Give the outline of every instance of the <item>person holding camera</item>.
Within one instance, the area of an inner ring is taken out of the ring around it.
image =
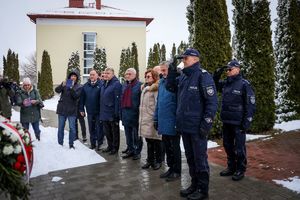
[[[106,137],[108,146],[102,151],[111,154],[109,155],[114,155],[118,153],[120,142],[120,130],[119,126],[120,114],[120,98],[122,90],[122,86],[120,82],[114,74],[114,68],[107,67],[104,72],[104,83],[101,88],[100,97],[100,119],[103,123],[103,130]]]
[[[71,149],[75,149],[74,145],[74,141],[76,136],[76,129],[75,122],[77,119],[78,100],[80,96],[81,91],[81,87],[78,83],[79,76],[79,72],[75,69],[68,74],[67,79],[67,80],[62,82],[60,85],[55,88],[55,92],[61,94],[58,102],[57,109],[56,113],[58,114],[58,144],[63,145],[64,139],[64,133],[65,123],[68,118],[69,126],[69,148]]]
[[[16,103],[17,105],[21,107],[20,112],[20,121],[23,127],[28,130],[29,128],[30,123],[34,131],[36,139],[40,142],[40,137],[39,120],[41,119],[40,106],[43,105],[40,95],[38,91],[32,84],[30,79],[28,78],[24,78],[23,81],[22,90],[17,94]]]
[[[188,48],[182,55],[177,57],[177,59],[183,59],[184,67],[180,76],[178,76],[177,69],[175,62],[171,63],[169,69],[169,73],[167,79],[167,89],[173,92],[177,92],[176,128],[182,136],[183,142],[191,179],[191,185],[187,188],[180,191],[180,195],[191,200],[208,199],[209,181],[209,169],[207,151],[207,145],[208,135],[213,123],[213,120],[217,110],[217,97],[215,85],[212,76],[205,70],[201,68],[200,62],[200,54],[196,49]]]
[[[214,74],[214,80],[218,91],[222,92],[222,100],[221,119],[223,123],[223,143],[227,156],[227,168],[220,172],[220,176],[232,176],[232,180],[237,181],[242,179],[246,170],[247,161],[246,154],[246,147],[245,143],[246,139],[246,130],[249,129],[255,110],[255,94],[249,82],[243,78],[240,72],[240,65],[238,61],[232,60],[225,66],[216,70]],[[226,70],[227,77],[224,81],[220,80],[222,73]]]
[[[11,110],[12,106],[10,100],[11,99],[15,96],[15,93],[12,87],[11,88],[11,83],[9,82],[7,77],[3,77],[5,78],[0,77],[0,115],[4,116],[5,118],[10,119],[12,114]]]
[[[154,117],[154,127],[158,132],[158,134],[162,135],[162,141],[164,145],[167,158],[167,164],[169,168],[166,172],[160,175],[160,178],[164,178],[167,182],[180,179],[181,173],[181,161],[180,138],[180,134],[175,130],[176,116],[176,109],[177,105],[176,94],[167,90],[166,87],[166,80],[168,73],[169,62],[165,61],[160,64],[160,71],[162,76],[159,82],[158,94],[156,107]]]

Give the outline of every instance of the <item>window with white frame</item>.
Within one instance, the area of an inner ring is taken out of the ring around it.
[[[93,57],[96,46],[96,33],[94,32],[84,32],[83,35],[84,48],[83,55],[83,78],[85,83],[89,75],[89,73],[93,67]]]

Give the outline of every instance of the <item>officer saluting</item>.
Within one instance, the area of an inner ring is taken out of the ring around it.
[[[209,179],[209,167],[207,159],[207,139],[217,108],[217,98],[215,85],[212,76],[205,70],[201,68],[199,61],[199,52],[195,49],[188,48],[183,55],[176,58],[183,59],[184,67],[180,76],[176,78],[176,67],[173,62],[170,64],[166,87],[170,91],[177,92],[176,128],[178,132],[182,135],[186,156],[192,183],[188,188],[180,191],[180,195],[189,199],[204,199],[208,197]]]
[[[233,175],[232,179],[236,181],[241,180],[244,176],[246,169],[247,160],[246,155],[246,148],[245,144],[246,136],[246,130],[249,129],[255,110],[255,97],[254,92],[250,84],[247,80],[243,79],[240,73],[240,64],[236,60],[232,60],[225,66],[216,70],[213,77],[218,91],[222,91],[222,102],[221,119],[223,123],[223,143],[227,156],[227,168],[220,172],[220,176],[229,176]],[[224,81],[219,80],[225,68],[227,77]]]

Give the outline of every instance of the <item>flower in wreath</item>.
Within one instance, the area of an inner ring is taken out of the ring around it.
[[[7,195],[8,193],[11,199],[28,199],[29,193],[29,177],[31,172],[32,166],[33,156],[33,152],[31,140],[29,132],[22,128],[21,124],[11,122],[8,120],[0,116],[0,189],[0,196],[3,191]]]

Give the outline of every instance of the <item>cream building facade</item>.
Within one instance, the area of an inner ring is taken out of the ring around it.
[[[114,68],[117,75],[118,73],[121,53],[122,49],[130,47],[132,42],[136,43],[138,50],[138,58],[140,75],[144,74],[146,67],[146,26],[154,19],[136,15],[136,14],[102,5],[100,0],[93,2],[89,1],[89,5],[85,5],[84,0],[69,0],[69,7],[45,12],[27,14],[36,25],[36,47],[38,71],[40,71],[42,59],[42,54],[44,50],[48,51],[50,57],[54,84],[58,84],[65,80],[66,72],[68,61],[72,53],[78,51],[80,56],[80,64],[81,74],[83,82],[87,80],[89,71],[93,65],[93,54],[96,47],[101,48],[105,48],[107,57],[107,66]]]

